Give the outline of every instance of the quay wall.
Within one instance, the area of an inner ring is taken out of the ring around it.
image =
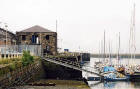
[[[14,71],[8,73],[2,76],[0,76],[0,89],[6,89],[12,86],[22,85],[27,83],[31,81],[34,81],[44,76],[45,75],[42,67],[42,63],[39,61],[35,61],[34,63],[30,64],[27,66],[19,68]]]
[[[49,79],[55,79],[66,80],[64,79],[69,80],[82,80],[82,72],[78,70],[75,70],[71,68],[66,67],[53,63],[47,61],[43,61],[43,65],[44,69],[46,72],[46,78]]]

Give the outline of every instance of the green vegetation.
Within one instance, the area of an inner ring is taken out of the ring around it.
[[[7,73],[12,71],[22,66],[22,64],[20,60],[20,58],[14,58],[12,59],[0,59],[0,76]]]
[[[28,51],[23,51],[22,62],[23,66],[27,66],[27,65],[32,63],[34,61],[34,57],[30,55],[30,52]]]
[[[25,51],[24,50],[23,55],[21,58],[17,58],[5,59],[0,59],[0,76],[9,72],[13,71],[18,68],[26,66],[34,62],[34,61],[39,59],[40,58],[31,56],[29,51]]]
[[[13,58],[9,59],[0,59],[0,65],[3,64],[9,64],[13,62],[20,61],[20,58]]]

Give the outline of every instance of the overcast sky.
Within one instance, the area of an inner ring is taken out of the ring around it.
[[[112,45],[112,52],[116,52],[118,48],[118,34],[120,31],[121,37],[121,52],[124,53],[128,52],[129,34],[130,28],[131,10],[132,12],[133,1],[129,0],[0,0],[0,21],[4,23],[7,23],[9,27],[9,30],[14,32],[26,29],[34,25],[38,25],[43,26],[43,27],[53,31],[56,31],[55,26],[56,18],[58,21],[58,46],[62,48],[67,48],[71,50],[69,51],[89,51],[93,53],[97,53],[101,47],[99,47],[99,43],[101,46],[101,42],[103,39],[103,34],[105,29],[106,31],[106,40],[107,50],[108,52],[108,48],[109,40]],[[140,34],[140,24],[140,0],[135,0],[136,6],[136,44],[137,52],[139,52],[140,54]]]

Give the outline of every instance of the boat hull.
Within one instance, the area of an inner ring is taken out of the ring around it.
[[[129,81],[129,78],[106,78],[103,80],[108,81]]]
[[[89,77],[88,76],[87,81],[100,81],[105,80],[103,78],[99,77]]]
[[[137,72],[132,75],[127,74],[129,75],[125,75],[130,77],[130,81],[140,81],[140,72]]]

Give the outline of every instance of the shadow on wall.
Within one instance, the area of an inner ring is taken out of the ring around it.
[[[59,65],[49,62],[45,61],[43,61],[42,65],[43,63],[43,67],[46,73],[46,78],[49,79],[60,79],[75,80],[81,80],[82,78],[82,72],[80,71],[69,68]]]

